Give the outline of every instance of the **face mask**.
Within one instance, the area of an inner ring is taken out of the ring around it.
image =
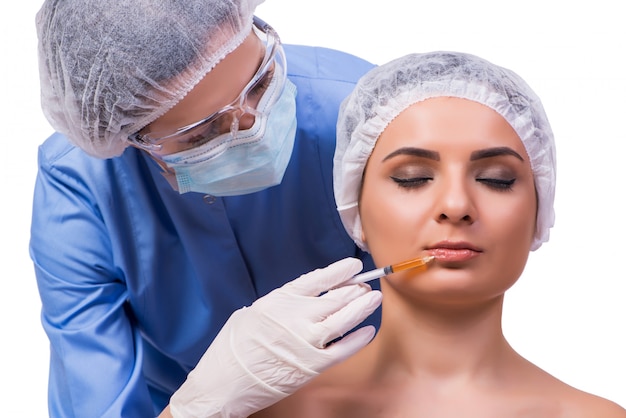
[[[217,196],[228,196],[252,193],[276,185],[281,182],[292,153],[296,130],[296,86],[287,79],[282,89],[282,80],[273,80],[256,108],[262,115],[256,117],[253,125],[250,129],[239,131],[234,139],[229,133],[208,142],[196,148],[161,157],[168,167],[174,170],[180,194],[192,191]],[[264,103],[271,101],[267,98],[274,93],[281,95],[267,115]]]

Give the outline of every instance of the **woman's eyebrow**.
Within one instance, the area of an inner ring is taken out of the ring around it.
[[[489,148],[472,152],[470,157],[470,161],[474,161],[480,159],[500,156],[507,155],[511,155],[517,158],[523,162],[524,160],[521,155],[512,149],[508,147],[496,147],[492,148]]]
[[[408,147],[404,147],[396,150],[387,155],[382,161],[385,161],[396,156],[401,155],[407,155],[431,159],[436,161],[440,161],[440,156],[438,152],[420,148]]]

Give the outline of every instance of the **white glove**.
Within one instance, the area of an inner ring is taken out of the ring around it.
[[[373,326],[362,327],[336,342],[327,344],[357,326],[381,304],[382,294],[363,284],[338,287],[362,269],[362,263],[359,259],[348,258],[302,276],[260,298],[250,306],[238,310],[233,313],[181,387],[173,395],[170,402],[170,411],[175,418],[204,417],[237,418],[246,417],[271,405],[295,391],[325,369],[347,358],[368,344],[376,332]]]

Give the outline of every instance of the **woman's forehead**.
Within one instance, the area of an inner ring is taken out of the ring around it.
[[[432,146],[451,143],[466,146],[487,147],[506,146],[525,151],[523,143],[511,125],[497,112],[489,107],[474,101],[453,97],[438,97],[429,99],[410,105],[388,124],[380,136],[378,142],[382,142],[381,147],[397,146],[412,143],[420,143]]]

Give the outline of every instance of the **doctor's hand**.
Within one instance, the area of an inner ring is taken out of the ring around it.
[[[347,358],[368,344],[375,332],[374,326],[365,326],[330,344],[359,324],[380,305],[383,295],[364,284],[341,286],[345,281],[360,271],[363,265],[359,259],[348,258],[302,276],[260,298],[249,307],[245,307],[233,313],[180,389],[172,396],[169,409],[174,417],[245,417],[267,407],[292,393],[325,369]]]

